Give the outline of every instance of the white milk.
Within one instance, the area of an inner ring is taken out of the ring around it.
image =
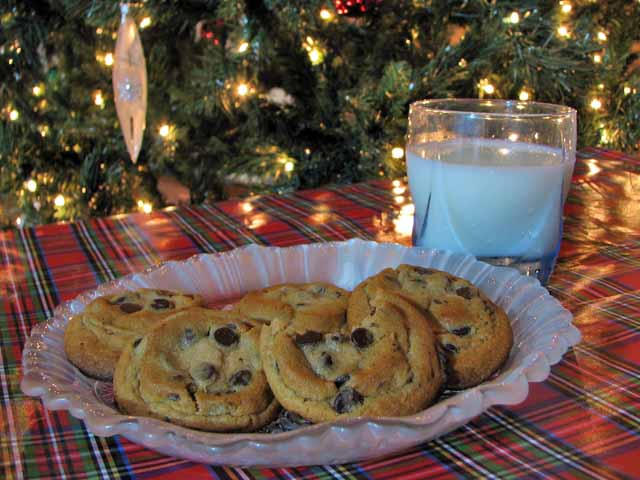
[[[478,257],[516,257],[528,259],[539,259],[554,252],[560,240],[563,192],[568,190],[573,163],[569,161],[563,163],[562,150],[542,146],[505,141],[486,140],[456,141],[407,146],[407,166],[410,188],[415,205],[414,241],[419,246],[471,253]]]

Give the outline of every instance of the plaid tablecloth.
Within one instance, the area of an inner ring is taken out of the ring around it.
[[[495,407],[463,427],[439,439],[383,459],[358,464],[275,469],[240,469],[203,465],[167,457],[118,437],[100,438],[88,433],[82,422],[63,411],[45,411],[38,400],[25,396],[20,389],[22,347],[33,325],[46,319],[57,305],[98,284],[167,259],[183,259],[200,252],[224,251],[250,242],[280,246],[357,237],[409,244],[412,211],[406,186],[401,182],[377,182],[170,210],[0,232],[0,392],[0,452],[2,456],[1,478],[288,478],[454,478],[458,477],[543,478],[639,478],[640,470],[640,160],[612,152],[592,149],[580,153],[566,210],[565,234],[560,259],[548,289],[573,313],[584,340],[553,368],[548,381],[532,385],[527,400],[514,407]]]

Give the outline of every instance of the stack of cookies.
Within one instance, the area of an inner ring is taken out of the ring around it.
[[[483,382],[504,364],[513,343],[510,323],[505,312],[468,281],[438,270],[402,265],[364,280],[352,293],[327,283],[283,284],[246,294],[232,310],[225,311],[203,308],[201,297],[162,290],[142,290],[95,299],[80,315],[71,320],[65,335],[65,349],[71,362],[88,375],[105,380],[113,379],[116,403],[123,413],[159,418],[192,428],[215,431],[254,431],[275,419],[281,406],[315,423],[356,416],[400,416],[413,414],[432,404],[444,389],[464,389]]]

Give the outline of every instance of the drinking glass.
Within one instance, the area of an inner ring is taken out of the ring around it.
[[[533,275],[546,285],[556,262],[562,236],[562,212],[569,188],[575,161],[576,129],[576,111],[569,107],[535,102],[465,99],[420,100],[410,105],[406,152],[409,185],[415,206],[412,240],[413,245],[473,254],[479,259],[495,265],[515,267],[526,275]]]

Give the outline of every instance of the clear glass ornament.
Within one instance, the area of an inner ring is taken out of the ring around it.
[[[129,4],[121,4],[121,21],[118,31],[112,77],[115,105],[128,152],[133,163],[137,161],[140,151],[146,123],[147,99],[147,80],[146,63],[138,29],[136,23],[129,14]]]

